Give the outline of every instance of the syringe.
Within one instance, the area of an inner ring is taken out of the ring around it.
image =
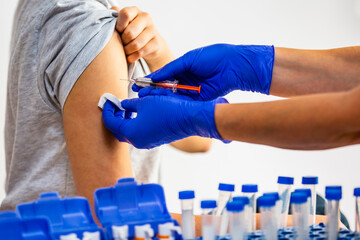
[[[171,90],[176,93],[177,89],[180,89],[192,91],[196,91],[200,94],[201,86],[194,86],[184,85],[178,84],[178,82],[177,80],[171,81],[165,81],[157,83],[154,82],[150,79],[152,78],[140,77],[136,77],[138,78],[128,79],[119,79],[123,81],[129,81],[127,82],[133,83],[140,87],[146,87],[159,88],[163,88]]]

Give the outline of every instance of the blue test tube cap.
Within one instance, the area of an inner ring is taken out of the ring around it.
[[[354,191],[354,196],[359,197],[360,195],[360,186],[359,188],[355,188]]]
[[[212,209],[217,207],[217,202],[214,200],[205,200],[201,201],[201,208],[204,209]]]
[[[259,207],[271,207],[275,206],[276,202],[274,198],[270,196],[262,196],[258,198],[257,203]]]
[[[325,198],[328,200],[340,200],[342,197],[342,190],[341,186],[326,186],[325,193]]]
[[[302,177],[302,184],[307,185],[313,185],[318,184],[318,177],[316,176],[306,176]]]
[[[280,197],[278,192],[267,192],[269,193],[264,193],[263,196],[267,196],[272,197],[276,200],[274,201],[278,201],[280,198]]]
[[[235,186],[236,185],[231,184],[219,183],[219,185],[218,190],[223,191],[234,192]]]
[[[312,190],[308,189],[304,188],[306,189],[295,189],[295,192],[300,192],[305,194],[307,198],[311,197],[311,191]]]
[[[292,204],[302,204],[307,202],[307,199],[308,197],[306,193],[302,191],[295,191],[291,193],[290,202]]]
[[[280,184],[293,185],[294,183],[294,179],[293,177],[279,176],[278,179],[277,183]]]
[[[191,190],[187,191],[180,191],[179,194],[179,198],[180,200],[193,199],[195,198],[195,192]]]
[[[241,202],[245,205],[249,204],[249,202],[250,202],[248,197],[244,196],[235,196],[237,197],[233,197],[233,201],[237,201]]]
[[[244,203],[241,201],[233,201],[228,203],[227,203],[226,207],[227,211],[232,212],[240,212],[244,210]]]
[[[256,184],[246,184],[242,185],[242,192],[247,193],[254,193],[258,192],[258,185]]]

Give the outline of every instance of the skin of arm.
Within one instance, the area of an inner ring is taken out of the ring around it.
[[[70,93],[64,106],[63,115],[63,121],[68,153],[72,171],[78,195],[86,197],[89,201],[92,208],[94,192],[97,188],[113,185],[120,178],[129,177],[133,176],[128,148],[128,144],[119,142],[104,126],[102,119],[102,111],[98,108],[97,104],[102,94],[107,93],[111,93],[122,99],[127,98],[127,86],[126,82],[118,81],[119,78],[127,78],[127,65],[123,48],[119,34],[115,31],[111,39],[102,51],[91,63],[85,70],[79,78]]]
[[[284,97],[288,97],[311,94],[346,91],[360,85],[360,46],[350,47],[326,50],[304,50],[281,48],[275,48],[275,57],[270,94]]]
[[[355,144],[360,142],[360,86],[351,90],[341,92],[317,94],[295,97],[290,99],[261,103],[239,104],[220,104],[215,107],[215,120],[217,129],[220,135],[225,139],[268,145],[281,148],[300,150],[316,150],[333,148]]]

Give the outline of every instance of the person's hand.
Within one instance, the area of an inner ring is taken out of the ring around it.
[[[121,35],[124,46],[125,53],[127,56],[127,61],[131,63],[143,57],[149,64],[155,64],[158,62],[162,62],[164,58],[168,57],[171,53],[164,39],[160,35],[153,22],[149,13],[140,11],[137,7],[126,7],[120,10],[116,6],[111,8],[119,12],[119,14],[116,25],[116,29]]]
[[[228,141],[221,139],[216,129],[214,117],[215,105],[218,103],[226,103],[226,100],[222,99],[206,102],[188,101],[175,96],[169,91],[155,92],[162,95],[151,95],[152,90],[146,90],[140,94],[145,97],[125,100],[122,101],[122,106],[125,111],[119,109],[109,101],[106,102],[103,109],[103,118],[105,126],[110,130],[119,141],[127,142],[140,149],[149,149],[191,136],[199,136],[211,138],[216,138],[228,143]],[[136,112],[137,116],[134,118],[130,117],[129,112]]]
[[[179,90],[179,93],[190,95],[195,100],[201,100],[205,101],[214,99],[220,96],[223,96],[234,90],[238,90],[258,92],[268,94],[271,83],[274,58],[274,46],[266,46],[217,44],[193,50],[189,52],[155,72],[147,76],[151,78],[154,82],[158,82],[176,79],[181,84],[196,86],[202,85],[200,94],[193,91],[189,91]]]

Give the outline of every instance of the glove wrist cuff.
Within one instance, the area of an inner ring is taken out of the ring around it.
[[[269,95],[270,85],[271,87],[273,69],[275,53],[274,46],[266,45],[238,45],[236,49],[237,57],[238,59],[236,69],[237,67],[238,77],[237,86],[239,90],[257,92]]]

